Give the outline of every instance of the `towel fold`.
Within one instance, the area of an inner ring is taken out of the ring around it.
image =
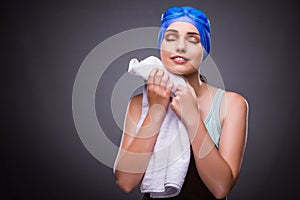
[[[142,193],[150,193],[151,198],[167,198],[177,196],[180,192],[188,169],[190,158],[190,145],[189,140],[185,126],[169,106],[167,113],[163,122],[155,145],[140,187]],[[130,61],[128,71],[130,74],[142,77],[144,80],[148,80],[148,76],[152,69],[157,68],[164,69],[166,73],[168,73],[170,77],[169,81],[174,81],[174,87],[172,91],[174,92],[179,85],[187,86],[184,79],[178,75],[173,74],[167,71],[158,57],[150,56],[140,62],[135,58]],[[142,114],[139,123],[138,122],[136,133],[137,133],[145,118],[149,108],[146,90],[144,86],[143,93]]]
[[[186,86],[186,82],[185,81],[181,76],[168,72],[164,66],[163,65],[160,59],[154,56],[150,56],[139,62],[136,58],[131,59],[129,63],[128,72],[133,75],[139,76],[141,77],[146,81],[148,80],[148,76],[153,69],[156,68],[162,69],[168,74],[170,78],[169,81],[173,81],[174,82],[174,86],[172,90],[174,93],[179,85]]]

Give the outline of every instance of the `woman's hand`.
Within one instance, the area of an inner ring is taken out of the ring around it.
[[[170,105],[172,110],[173,110],[182,121],[185,125],[187,129],[188,128],[198,121],[199,117],[199,111],[198,107],[197,98],[194,89],[187,82],[187,88],[182,86],[177,87],[177,89]]]
[[[168,108],[171,92],[174,84],[171,81],[168,85],[169,79],[169,78],[168,74],[164,72],[165,71],[160,69],[156,68],[150,72],[148,79],[147,94],[149,104],[149,108],[150,112],[154,112],[155,116],[158,117],[157,115],[162,116],[164,117]]]

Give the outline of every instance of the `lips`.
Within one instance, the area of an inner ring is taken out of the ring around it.
[[[177,56],[172,56],[171,59],[177,64],[183,64],[189,61],[189,59],[185,57],[176,55]]]

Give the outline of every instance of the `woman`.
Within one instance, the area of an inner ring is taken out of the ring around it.
[[[160,129],[169,107],[173,110],[185,126],[189,137],[191,149],[191,158],[184,184],[179,195],[168,199],[225,199],[235,184],[239,175],[247,138],[248,103],[240,94],[223,90],[208,84],[199,73],[199,68],[203,60],[210,51],[210,29],[208,20],[202,11],[189,7],[174,7],[168,9],[164,14],[162,19],[159,40],[160,54],[163,64],[169,72],[183,76],[187,83],[187,87],[178,87],[171,99],[173,85],[168,76],[163,70],[157,69],[152,70],[148,78],[147,95],[149,110],[139,130],[135,135],[136,127],[140,120],[142,105],[142,95],[138,95],[132,98],[128,106],[120,151],[116,163],[115,175],[118,186],[125,192],[129,192],[137,186],[142,180],[158,136]],[[207,124],[208,119],[217,122],[208,131]],[[217,140],[211,136],[213,131],[217,132]],[[150,199],[149,194],[145,194],[143,199]],[[120,170],[125,168],[133,170]],[[215,101],[216,97],[220,101]]]

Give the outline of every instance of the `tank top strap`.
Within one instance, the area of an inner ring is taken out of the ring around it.
[[[223,95],[225,92],[226,91],[220,88],[218,88],[214,97],[213,103],[212,106],[212,117],[216,120],[216,124],[219,131],[220,132],[221,132],[221,128],[220,115],[220,107]]]

